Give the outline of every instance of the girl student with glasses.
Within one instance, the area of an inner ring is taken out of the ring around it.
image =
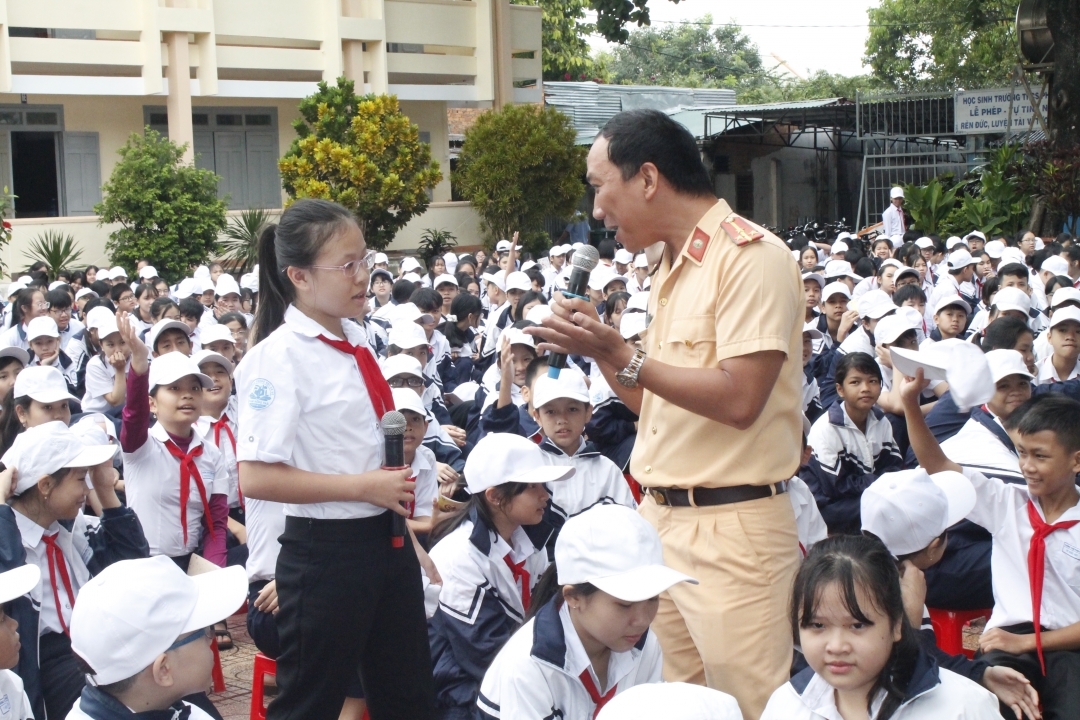
[[[31,287],[19,291],[12,305],[11,325],[0,337],[0,347],[18,347],[24,350],[29,350],[29,343],[27,339],[26,328],[27,324],[36,317],[47,315],[50,307],[46,300],[44,291],[37,287]]]
[[[239,411],[237,449],[241,489],[245,497],[284,504],[285,525],[276,566],[277,616],[281,653],[277,660],[278,694],[266,712],[269,719],[337,720],[358,667],[371,716],[386,720],[431,720],[434,716],[432,672],[421,576],[421,559],[431,582],[440,582],[433,566],[411,536],[396,544],[391,537],[391,514],[408,515],[402,504],[415,500],[411,469],[383,470],[381,417],[394,408],[393,397],[361,330],[351,319],[363,316],[373,257],[351,212],[325,200],[301,199],[284,211],[278,224],[266,229],[259,240],[259,301],[248,353],[235,372]],[[258,530],[249,520],[249,537]]]

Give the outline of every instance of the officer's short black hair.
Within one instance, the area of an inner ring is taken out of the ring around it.
[[[608,159],[619,168],[624,181],[636,177],[644,163],[652,163],[677,192],[694,196],[715,195],[713,187],[694,138],[687,128],[659,110],[641,110],[622,111],[610,119],[598,134],[608,141]]]

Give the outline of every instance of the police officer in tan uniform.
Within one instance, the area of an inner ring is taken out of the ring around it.
[[[552,304],[556,314],[531,332],[545,339],[548,348],[594,358],[617,395],[640,417],[630,471],[646,490],[640,511],[660,532],[667,564],[701,581],[664,592],[653,628],[664,651],[664,680],[705,684],[736,696],[747,719],[757,720],[773,690],[787,681],[793,646],[786,610],[799,557],[796,527],[785,484],[798,468],[801,442],[801,342],[803,295],[798,269],[785,243],[737,214],[715,195],[693,138],[685,128],[658,111],[628,111],[615,116],[602,130],[588,155],[588,180],[595,192],[594,216],[618,231],[616,237],[631,253],[646,250],[655,265],[644,350],[633,351],[584,301],[563,298]]]

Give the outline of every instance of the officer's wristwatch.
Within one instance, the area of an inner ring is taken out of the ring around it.
[[[638,377],[647,354],[642,349],[637,349],[634,354],[627,367],[616,374],[616,379],[619,384],[628,388],[636,388],[638,385]]]

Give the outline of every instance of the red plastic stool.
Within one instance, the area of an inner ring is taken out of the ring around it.
[[[214,693],[222,693],[225,689],[225,685],[218,646],[215,638],[211,643],[214,659],[214,663],[212,673],[212,688]]]
[[[252,688],[250,720],[265,720],[266,714],[266,708],[264,704],[264,689],[265,675],[276,676],[276,661],[271,659],[260,652],[255,655]]]
[[[984,617],[989,618],[993,609],[962,611],[939,610],[930,608],[929,612],[938,647],[943,651],[952,655],[958,655],[962,653],[970,659],[974,657],[974,651],[965,649],[963,645],[963,629],[973,620]]]

